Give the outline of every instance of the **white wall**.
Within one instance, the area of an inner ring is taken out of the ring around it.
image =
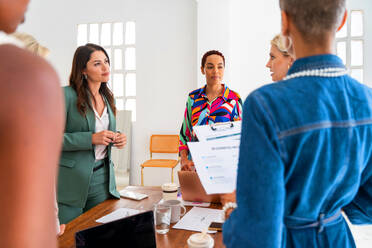
[[[232,24],[231,28],[232,36],[231,38],[232,54],[231,62],[232,72],[231,88],[239,93],[244,101],[248,94],[257,88],[267,83],[271,83],[270,71],[265,66],[269,58],[270,42],[274,35],[281,32],[281,20],[278,0],[267,0],[255,1],[253,5],[251,1],[239,0],[234,0],[232,3]]]
[[[201,60],[204,53],[210,50],[218,50],[224,54],[226,61],[226,65],[224,78],[224,82],[229,85],[231,78],[231,15],[231,0],[197,0],[197,35],[198,39],[197,48],[197,58],[196,62],[197,66],[197,87],[199,88],[206,85],[205,76],[201,74],[200,68],[201,64]]]
[[[133,131],[132,148],[131,183],[136,185],[140,183],[140,171],[139,166],[144,160],[149,158],[149,143],[150,135],[155,133],[168,134],[178,134],[181,124],[188,92],[195,88],[196,73],[196,23],[197,17],[195,0],[109,0],[104,1],[92,0],[78,0],[52,1],[32,0],[26,18],[26,23],[20,27],[20,31],[25,31],[35,36],[40,42],[51,50],[50,61],[55,67],[61,79],[61,84],[66,86],[71,66],[71,62],[76,46],[76,30],[79,23],[123,21],[134,20],[136,24],[137,72],[137,120],[134,124]],[[145,169],[145,185],[159,185],[164,182],[170,181],[170,169]]]
[[[243,0],[198,0],[198,21],[197,25],[198,29],[197,62],[199,68],[202,55],[207,51],[213,49],[220,50],[226,56],[226,66],[224,80],[230,88],[238,92],[241,96],[243,100],[250,92],[266,83],[272,82],[269,71],[265,66],[269,57],[270,41],[276,33],[280,33],[280,20],[279,0],[264,0],[255,2]],[[197,67],[198,83],[198,87],[205,85],[205,80]]]

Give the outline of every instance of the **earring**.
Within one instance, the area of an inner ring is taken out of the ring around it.
[[[83,74],[83,76],[87,81],[87,75],[85,74]]]
[[[282,35],[283,40],[284,39],[283,43],[285,47],[285,49],[288,53],[291,49],[292,47],[292,39],[288,36],[286,36]]]

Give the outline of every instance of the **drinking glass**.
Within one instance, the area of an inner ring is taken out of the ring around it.
[[[162,204],[155,204],[154,209],[155,225],[155,229],[157,233],[161,234],[165,234],[169,231],[171,216],[171,206]]]

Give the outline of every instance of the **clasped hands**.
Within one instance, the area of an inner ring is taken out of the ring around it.
[[[118,132],[114,132],[107,130],[103,130],[103,131],[96,133],[95,132],[92,136],[92,144],[97,145],[104,145],[108,146],[111,142],[115,148],[116,147],[120,149],[124,147],[125,146],[127,142],[127,138],[125,134]]]

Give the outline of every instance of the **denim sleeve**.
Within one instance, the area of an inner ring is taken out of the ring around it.
[[[357,194],[351,203],[344,208],[343,209],[346,214],[353,225],[354,224],[358,225],[365,224],[372,224],[372,161],[370,161],[369,165],[365,168],[362,174],[361,179],[361,183]]]
[[[244,104],[243,115],[243,120],[237,181],[237,206],[223,226],[223,240],[227,248],[236,247],[242,247],[273,248],[281,246],[282,238],[284,203],[285,192],[284,175],[284,166],[278,150],[278,142],[274,126],[264,103],[258,94],[252,93],[246,100]]]

